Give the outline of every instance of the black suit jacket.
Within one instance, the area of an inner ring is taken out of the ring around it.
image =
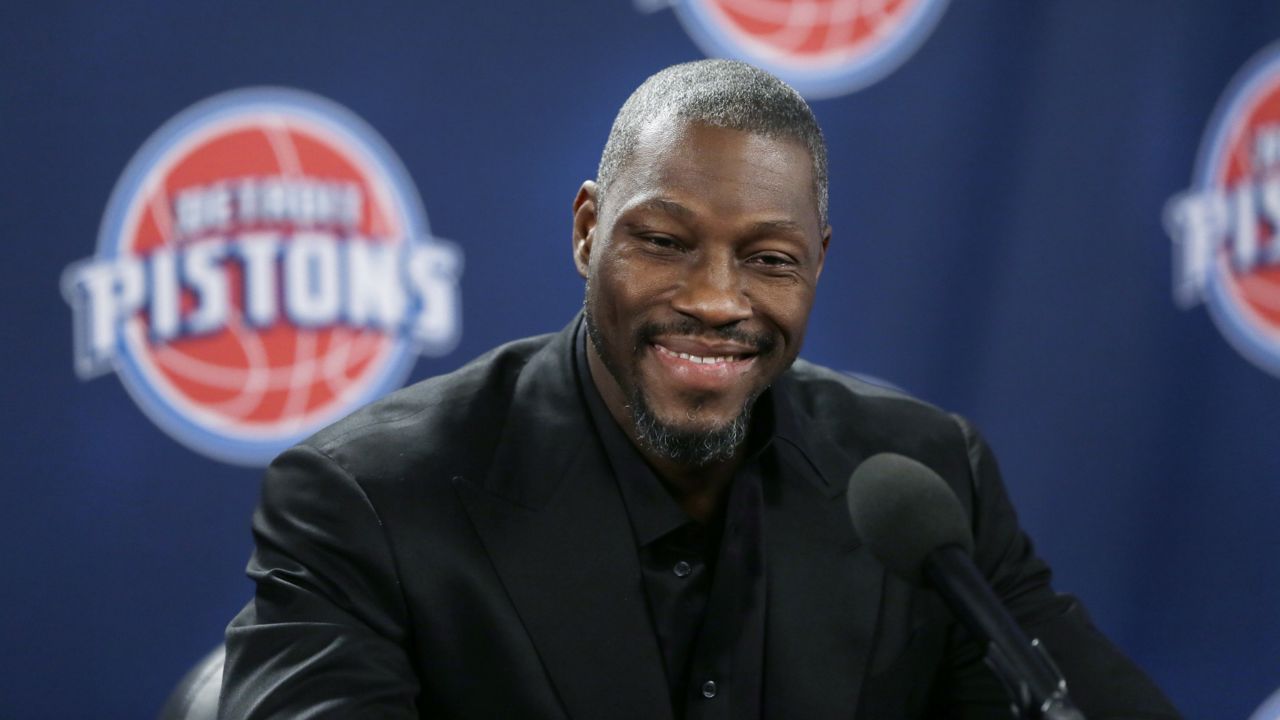
[[[452,374],[416,384],[358,412],[281,455],[268,471],[254,525],[257,548],[247,571],[258,587],[254,598],[228,628],[222,718],[376,717],[669,718],[672,712],[658,646],[647,613],[635,541],[615,483],[580,394],[572,352],[577,320],[559,334],[511,342]],[[911,588],[888,574],[854,535],[843,501],[847,478],[862,459],[886,450],[917,458],[945,478],[972,514],[977,563],[1022,624],[1049,646],[1089,717],[1173,717],[1159,691],[1094,629],[1075,600],[1051,591],[1048,571],[1018,527],[989,451],[962,419],[799,360],[774,386],[780,481],[766,488],[765,537],[767,592],[763,711],[768,718],[1010,717],[1003,691],[981,662],[982,649],[968,640],[933,593]]]

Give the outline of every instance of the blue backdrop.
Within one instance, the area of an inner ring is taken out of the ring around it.
[[[879,376],[976,421],[996,448],[1024,524],[1057,572],[1057,586],[1082,596],[1100,626],[1149,671],[1190,718],[1247,718],[1280,684],[1280,452],[1267,427],[1280,427],[1280,380],[1235,350],[1202,305],[1184,309],[1173,301],[1174,246],[1162,220],[1166,201],[1192,186],[1197,154],[1216,105],[1247,60],[1280,37],[1280,4],[1258,2],[1009,2],[953,0],[896,67],[862,89],[812,101],[830,143],[832,243],[804,355],[820,363]],[[149,718],[188,667],[215,644],[252,589],[243,575],[261,469],[214,460],[179,443],[147,417],[113,374],[82,382],[73,369],[73,314],[60,289],[63,268],[92,255],[111,190],[145,140],[181,110],[225,90],[266,85],[301,89],[344,105],[385,139],[413,178],[434,232],[462,250],[460,340],[448,354],[417,360],[410,381],[447,371],[504,340],[560,328],[581,303],[582,288],[570,261],[570,202],[581,180],[592,176],[613,115],[632,88],[663,65],[706,56],[688,17],[651,2],[430,3],[406,2],[35,3],[0,10],[0,215],[10,259],[2,264],[5,475],[0,481],[0,718]]]

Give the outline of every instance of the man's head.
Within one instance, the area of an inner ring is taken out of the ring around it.
[[[813,190],[821,225],[826,227],[828,219],[828,178],[826,145],[816,119],[807,103],[794,89],[769,73],[739,61],[712,59],[674,65],[654,74],[632,93],[615,118],[600,160],[597,173],[597,210],[616,175],[634,151],[643,128],[658,120],[673,118],[719,127],[750,132],[777,139],[789,139],[807,148],[813,167]]]
[[[594,377],[613,413],[651,455],[688,468],[732,458],[744,440],[754,400],[791,364],[799,350],[830,233],[826,223],[826,154],[820,131],[806,102],[793,90],[769,74],[736,61],[712,60],[673,66],[650,78],[629,98],[616,119],[601,159],[598,181],[584,183],[574,203],[574,258],[587,283],[586,310]]]

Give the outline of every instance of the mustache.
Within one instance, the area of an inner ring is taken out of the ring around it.
[[[681,336],[694,338],[715,339],[739,343],[752,348],[755,354],[762,355],[769,353],[777,346],[777,340],[773,334],[765,332],[753,332],[746,330],[735,324],[718,327],[709,327],[691,318],[664,323],[645,323],[636,330],[635,337],[634,351],[638,353],[656,338],[662,336]]]

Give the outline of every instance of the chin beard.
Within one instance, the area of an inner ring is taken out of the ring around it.
[[[642,447],[658,456],[691,468],[699,468],[731,459],[746,442],[750,426],[751,412],[759,393],[754,393],[748,396],[740,413],[731,421],[718,427],[693,429],[683,428],[660,419],[650,406],[639,383],[632,383],[626,407],[630,415],[635,436]],[[620,370],[613,361],[603,338],[592,318],[591,313],[586,311],[585,321],[588,337],[606,368],[619,387],[625,388]],[[644,342],[638,338],[632,351],[638,353]],[[772,348],[772,343],[762,341],[767,351]]]
[[[717,462],[730,460],[746,442],[750,425],[751,412],[756,396],[750,396],[739,414],[729,423],[708,429],[685,429],[664,422],[656,416],[646,401],[643,393],[638,386],[632,393],[628,406],[637,439],[647,449],[657,455],[687,467],[702,468]]]

